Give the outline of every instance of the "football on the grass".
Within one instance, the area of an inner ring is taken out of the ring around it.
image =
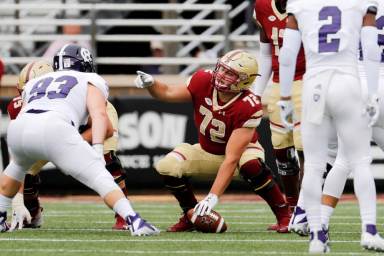
[[[197,231],[200,231],[206,233],[221,233],[226,231],[227,230],[227,226],[224,219],[220,214],[215,211],[212,210],[210,214],[202,216],[198,216],[194,213],[194,209],[190,209],[187,213],[187,216],[189,220],[193,223]]]

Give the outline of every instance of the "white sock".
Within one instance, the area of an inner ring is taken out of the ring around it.
[[[0,194],[0,212],[6,212],[8,208],[12,207],[11,206],[12,198],[7,197]]]
[[[321,224],[321,207],[322,185],[322,177],[323,171],[321,167],[314,165],[305,164],[305,170],[304,177],[302,183],[303,197],[304,195],[305,210],[306,210],[309,227],[312,232],[314,232],[322,229]]]
[[[114,204],[113,209],[113,210],[123,218],[125,219],[129,216],[134,216],[136,213],[133,209],[129,201],[125,198],[121,198]]]
[[[327,205],[322,204],[321,207],[321,221],[322,225],[323,225],[328,229],[330,217],[331,217],[334,211],[334,208]]]
[[[301,207],[300,208],[305,210],[304,205],[304,198],[303,193],[301,188],[299,195],[298,202],[297,201],[297,206]]]
[[[376,225],[376,190],[373,176],[369,167],[369,164],[362,163],[355,165],[354,171],[354,188],[356,196],[358,199],[362,224],[364,226],[370,224]]]

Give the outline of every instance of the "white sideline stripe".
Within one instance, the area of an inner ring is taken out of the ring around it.
[[[23,242],[23,241],[46,242],[78,242],[101,243],[105,242],[108,243],[114,242],[119,243],[139,242],[150,243],[162,243],[166,242],[179,243],[189,243],[193,242],[198,243],[204,242],[227,243],[251,243],[249,242],[259,243],[308,243],[308,239],[298,239],[294,240],[284,239],[244,239],[240,240],[226,239],[168,239],[151,239],[144,237],[141,239],[105,239],[61,239],[39,238],[0,238],[0,242],[3,241]],[[331,243],[360,243],[360,240],[332,240]]]
[[[246,255],[308,255],[304,252],[270,251],[237,251],[239,250],[233,251],[202,250],[196,251],[198,250],[179,251],[175,250],[169,251],[164,251],[142,250],[107,250],[99,249],[95,250],[83,249],[2,249],[1,252],[49,252],[82,253],[114,253],[137,254],[147,254],[149,253],[155,255],[164,254],[168,255],[175,254],[183,254],[181,255],[190,254],[194,254],[207,255],[211,254]],[[361,253],[341,252],[332,252],[332,255],[361,255]]]

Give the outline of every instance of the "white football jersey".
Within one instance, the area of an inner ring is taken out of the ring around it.
[[[384,76],[384,1],[379,1],[378,6],[378,12],[376,16],[376,25],[378,29],[378,44],[381,50],[381,57],[380,74],[383,78]],[[359,63],[360,65],[359,69],[361,77],[365,77],[365,74],[364,67],[362,67],[362,63]],[[362,60],[363,58],[361,49],[360,48],[359,56],[359,60]]]
[[[366,14],[369,6],[377,6],[376,0],[299,0],[292,1],[288,1],[287,12],[294,14],[297,20],[303,43],[305,50],[307,66],[307,75],[329,69],[338,69],[341,71],[356,74],[357,70],[357,58],[363,18]]]
[[[32,109],[39,111],[40,110],[46,110],[58,112],[67,116],[77,129],[81,125],[86,124],[88,119],[88,111],[86,105],[88,82],[100,89],[106,100],[108,96],[108,87],[105,80],[102,77],[95,73],[86,73],[69,70],[67,71],[60,71],[49,73],[29,81],[26,85],[22,95],[23,100],[26,105],[23,109],[22,113]]]

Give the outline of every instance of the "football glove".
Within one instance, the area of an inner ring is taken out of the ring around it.
[[[17,229],[22,230],[23,226],[25,220],[29,225],[31,222],[31,215],[27,208],[25,206],[23,200],[24,202],[23,196],[21,193],[17,193],[13,200],[12,201],[12,213],[13,211],[11,224],[10,231]]]
[[[135,82],[136,87],[141,88],[146,88],[152,86],[154,83],[154,79],[152,75],[145,73],[141,71],[135,71],[137,72],[137,76],[134,82]]]
[[[293,130],[294,126],[295,125],[291,122],[292,120],[293,112],[293,108],[292,101],[290,100],[281,100],[277,102],[278,107],[279,105],[280,111],[280,117],[282,122],[286,129],[291,130]]]
[[[218,202],[218,196],[212,193],[209,193],[206,197],[195,206],[194,210],[194,214],[200,216],[208,215]]]
[[[379,99],[377,95],[375,94],[373,94],[368,97],[368,99],[365,109],[365,113],[367,113],[369,120],[368,126],[371,127],[375,124],[378,119],[380,113],[379,104]]]

